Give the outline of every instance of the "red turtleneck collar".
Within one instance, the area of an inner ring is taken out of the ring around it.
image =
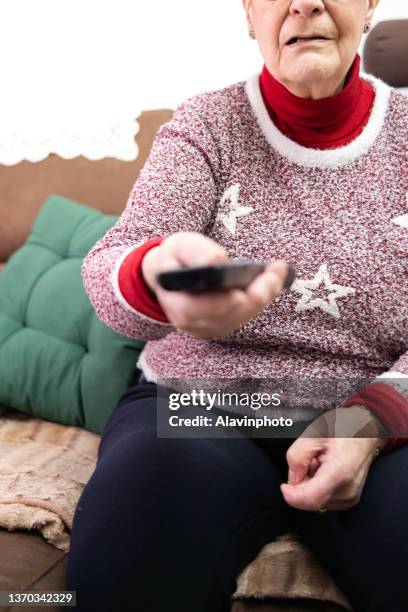
[[[264,102],[271,118],[279,130],[292,140],[304,146],[322,149],[336,148],[348,144],[360,134],[368,121],[375,94],[371,85],[359,77],[360,63],[360,57],[358,53],[346,77],[344,88],[341,92],[331,97],[315,100],[301,98],[294,95],[283,85],[273,77],[264,65],[260,78],[260,86]]]

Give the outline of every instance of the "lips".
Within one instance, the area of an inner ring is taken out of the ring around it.
[[[286,43],[286,45],[294,45],[301,42],[309,40],[314,40],[318,41],[329,40],[327,37],[317,34],[316,35],[298,36],[291,37]]]

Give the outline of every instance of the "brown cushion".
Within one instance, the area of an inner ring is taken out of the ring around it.
[[[136,137],[139,148],[138,158],[130,163],[111,158],[94,161],[81,157],[65,160],[53,154],[41,162],[33,163],[25,161],[13,166],[0,165],[0,261],[6,261],[11,254],[25,242],[34,220],[49,194],[56,193],[96,208],[107,214],[120,214],[125,206],[129,193],[149,153],[157,129],[173,115],[171,110],[156,110],[142,113],[139,119],[140,129]]]
[[[363,56],[364,71],[378,77],[393,87],[408,87],[408,19],[392,20],[378,23],[373,29],[368,36],[364,47]]]

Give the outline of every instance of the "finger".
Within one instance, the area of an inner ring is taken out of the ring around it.
[[[159,273],[166,272],[171,270],[180,269],[180,263],[178,259],[166,251],[162,252],[157,251],[157,253],[155,253],[155,257],[159,263]]]
[[[331,493],[331,497],[319,506],[319,508],[323,507],[327,510],[334,511],[344,511],[356,506],[359,502],[361,494],[361,490],[351,494],[350,488],[346,489],[338,487]],[[305,480],[309,480],[314,477],[321,464],[319,464],[316,470],[311,470]],[[295,500],[290,497],[290,493],[282,491],[287,502],[292,504]],[[314,507],[309,507],[307,508],[300,508],[313,511]]]
[[[158,293],[160,286],[157,279],[159,273],[174,269],[179,268],[180,264],[177,259],[172,256],[164,249],[160,246],[156,246],[146,253],[146,254],[142,261],[142,273],[145,281],[152,290],[156,293]]]
[[[176,259],[181,267],[186,266],[190,267],[212,265],[229,259],[227,251],[221,245],[209,238],[198,233],[192,232],[178,233],[171,236],[164,241],[164,243],[170,255]]]
[[[304,438],[300,437],[295,440],[286,453],[286,457],[289,470],[288,479],[289,483],[294,484],[302,482],[309,470],[313,458],[317,458],[320,453],[325,449],[326,445],[325,439],[315,438]]]
[[[278,296],[282,290],[286,273],[282,270],[285,266],[280,264],[275,267],[271,267],[272,264],[268,266],[264,272],[254,279],[246,289],[246,293],[250,301],[250,306],[256,314],[261,311]]]
[[[244,292],[236,290],[229,291],[221,291],[196,294],[185,292],[171,292],[167,291],[160,297],[165,301],[168,312],[171,312],[181,325],[189,325],[199,321],[207,321],[207,323],[212,325],[220,323],[227,323],[232,324],[236,316],[235,311],[241,307],[242,303],[246,298]]]
[[[307,473],[304,477],[302,481],[303,482],[307,481],[308,480],[313,477],[321,465],[317,458],[313,458],[309,466],[308,472]],[[293,474],[291,471],[290,478],[288,475],[288,484],[300,484],[294,482]]]
[[[304,510],[315,511],[324,506],[330,501],[337,486],[337,480],[335,476],[335,470],[327,464],[322,464],[313,477],[303,482],[296,485],[288,484],[281,484],[281,490],[286,502],[293,507]]]
[[[275,261],[268,263],[265,269],[268,272],[275,272],[281,279],[284,285],[288,274],[290,266],[283,260],[275,260]]]
[[[319,468],[321,464],[319,460],[315,457],[311,460],[311,462],[309,468],[308,477],[311,478],[313,477]]]

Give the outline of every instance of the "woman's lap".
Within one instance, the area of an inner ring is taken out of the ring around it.
[[[257,554],[262,546],[288,529],[290,510],[281,495],[279,486],[284,477],[268,455],[248,438],[210,439],[169,439],[156,437],[156,398],[150,385],[141,385],[135,393],[125,394],[109,420],[102,437],[97,466],[80,499],[74,520],[68,569],[67,589],[77,590],[77,607],[81,610],[110,610],[122,596],[121,609],[125,609],[125,601],[131,609],[131,595],[134,594],[134,604],[145,612],[163,610],[176,601],[178,612],[222,612],[229,609],[228,600],[235,587],[236,576]],[[276,447],[288,446],[290,441],[277,441]],[[278,454],[286,452],[280,448]]]
[[[293,510],[284,501],[278,485],[287,477],[282,469],[284,454],[291,441],[283,440],[270,443],[266,452],[248,438],[216,439],[165,439],[156,437],[156,397],[150,385],[141,385],[125,394],[109,420],[102,438],[97,467],[81,497],[74,520],[68,571],[67,589],[77,590],[78,610],[110,610],[122,596],[121,608],[134,604],[145,612],[167,609],[169,604],[176,602],[178,611],[227,612],[229,597],[234,590],[237,575],[256,555],[264,545],[289,528],[295,528],[336,580],[358,612],[385,612],[393,602],[393,612],[408,610],[403,580],[408,550],[408,497],[404,489],[408,474],[408,446],[381,457],[372,465],[359,505],[345,512],[312,513]]]

